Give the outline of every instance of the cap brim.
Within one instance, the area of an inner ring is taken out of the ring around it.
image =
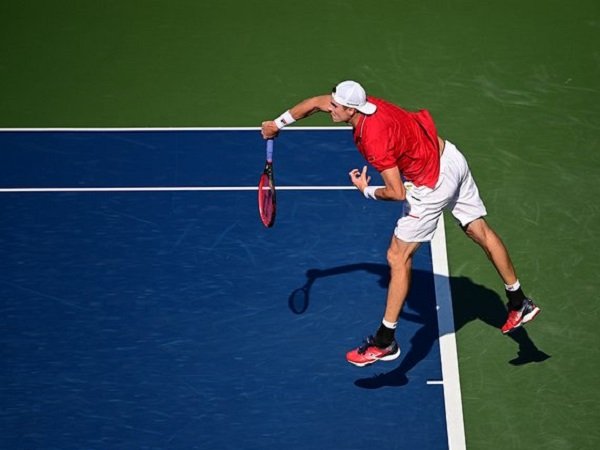
[[[377,107],[374,103],[366,102],[366,104],[356,109],[362,113],[368,115],[372,114],[376,111]]]

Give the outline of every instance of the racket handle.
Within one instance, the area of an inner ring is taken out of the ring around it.
[[[268,162],[272,162],[273,148],[273,143],[274,143],[273,139],[268,139],[266,145],[266,159]]]

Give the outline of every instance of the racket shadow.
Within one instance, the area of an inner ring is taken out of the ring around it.
[[[307,279],[304,285],[292,291],[288,298],[288,305],[290,310],[295,314],[299,315],[304,313],[308,310],[310,303],[310,292],[313,285],[317,279],[346,274],[351,272],[362,271],[373,274],[379,277],[378,282],[381,288],[387,288],[389,281],[389,270],[388,266],[374,263],[359,263],[321,270],[319,269],[311,269],[306,272]]]
[[[458,332],[465,324],[476,320],[481,321],[494,328],[500,329],[506,319],[506,308],[501,298],[493,291],[481,285],[475,283],[467,277],[451,277],[450,281],[452,293],[455,328]],[[521,327],[506,336],[518,345],[518,354],[516,358],[510,360],[509,364],[518,366],[526,364],[542,362],[552,357],[539,349],[528,334],[526,327]]]
[[[355,385],[362,388],[371,389],[387,386],[402,386],[408,383],[406,374],[429,354],[438,336],[436,309],[428,307],[420,299],[420,294],[431,282],[432,273],[416,269],[412,271],[411,290],[404,303],[410,308],[405,308],[401,314],[401,321],[409,321],[422,325],[411,338],[408,350],[403,349],[401,365],[389,372],[368,378],[356,380]],[[318,279],[347,274],[353,272],[365,272],[376,276],[378,286],[387,290],[390,279],[390,271],[388,265],[372,263],[356,263],[322,270],[316,269],[311,269],[306,272],[307,280],[303,286],[294,290],[289,296],[288,303],[290,310],[295,314],[304,314],[310,306],[310,292],[313,285]]]

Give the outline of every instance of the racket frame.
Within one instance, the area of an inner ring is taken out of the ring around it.
[[[272,154],[273,156],[273,139],[268,139],[266,146],[266,159],[265,166],[258,185],[258,197],[259,215],[264,226],[268,228],[272,227],[274,225],[276,213],[276,193],[274,179]],[[264,198],[265,196],[263,192],[266,183],[270,192],[272,207],[270,216],[267,216],[267,210],[266,212],[267,205],[264,204]]]

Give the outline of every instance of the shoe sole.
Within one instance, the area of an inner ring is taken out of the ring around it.
[[[523,316],[523,317],[520,323],[506,332],[503,332],[503,334],[509,334],[523,325],[531,321],[541,312],[540,308],[536,306],[531,312]]]
[[[363,367],[374,363],[378,361],[391,361],[397,359],[400,355],[401,351],[399,347],[397,351],[393,354],[387,355],[383,357],[375,359],[375,360],[362,363],[359,363],[348,360],[347,361],[352,364],[358,367]]]
[[[527,323],[531,321],[541,312],[540,308],[536,306],[530,313],[525,315],[520,323],[523,324]]]

